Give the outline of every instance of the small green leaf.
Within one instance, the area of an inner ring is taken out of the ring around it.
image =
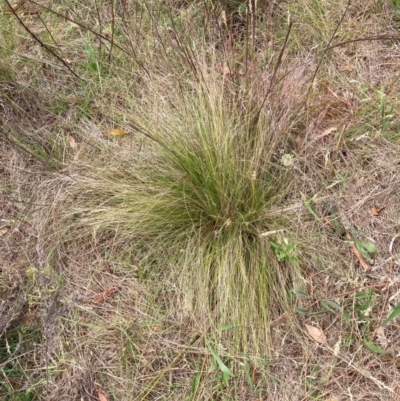
[[[306,196],[301,192],[300,192],[302,200],[304,205],[310,213],[311,214],[318,220],[320,220],[320,219],[313,206],[317,196],[317,194],[316,194],[311,198],[308,200]]]
[[[357,239],[354,239],[354,243],[356,247],[365,258],[368,259],[372,256],[376,255],[377,251],[375,245],[369,242]]]
[[[343,343],[345,347],[350,347],[352,345],[353,341],[353,340],[352,336],[348,334],[349,335],[345,335]]]
[[[307,309],[302,308],[295,306],[294,309],[295,309],[297,313],[304,315],[308,313]]]
[[[355,298],[360,299],[368,298],[370,296],[369,292],[360,292],[356,294],[355,297]]]
[[[335,310],[340,311],[342,311],[342,307],[336,303],[332,301],[326,300],[328,301],[321,301],[321,305],[326,309],[331,312],[335,312]]]
[[[308,314],[308,316],[318,316],[328,313],[328,311],[326,310],[322,310],[314,312]]]
[[[372,343],[371,343],[364,339],[364,344],[372,351],[379,354],[385,355],[387,352],[383,349],[379,347]]]
[[[373,254],[377,253],[377,249],[375,245],[372,243],[366,241],[362,241],[358,240],[359,245],[361,246],[370,253]]]
[[[383,324],[386,324],[395,319],[400,313],[400,303],[398,303],[394,310],[392,312],[388,317],[388,318],[384,320]]]
[[[350,316],[348,311],[347,310],[343,310],[343,317],[346,323],[349,324],[350,322]]]
[[[197,394],[200,383],[201,378],[202,374],[203,373],[200,372],[196,373],[193,379],[192,390],[192,397],[193,399],[196,395]]]
[[[365,312],[371,307],[372,302],[372,298],[370,297],[368,297],[368,298],[362,305],[358,304],[355,305],[356,310],[360,311],[363,317]]]
[[[229,369],[224,363],[214,350],[211,347],[209,348],[214,360],[215,360],[218,365],[219,368],[222,373],[225,382],[230,376],[233,376],[232,372]]]
[[[297,289],[293,289],[292,292],[293,294],[303,297],[308,297],[308,294],[303,291]]]

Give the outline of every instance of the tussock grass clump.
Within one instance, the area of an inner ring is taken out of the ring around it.
[[[260,337],[268,338],[268,320],[286,305],[285,283],[290,277],[292,268],[278,261],[269,241],[281,233],[285,223],[284,217],[276,214],[272,217],[268,212],[270,208],[282,207],[291,188],[290,170],[281,163],[278,151],[285,147],[285,136],[273,129],[267,113],[244,108],[229,83],[203,73],[202,81],[185,89],[170,90],[168,99],[157,92],[153,105],[138,105],[134,124],[153,141],[146,159],[137,159],[133,165],[127,164],[114,172],[99,169],[93,176],[81,178],[85,190],[86,208],[79,210],[84,224],[96,227],[97,231],[111,230],[120,238],[129,239],[131,243],[147,243],[165,258],[168,274],[177,277],[184,294],[185,306],[202,328],[232,326],[242,345],[252,338],[252,344],[265,344]],[[272,235],[262,236],[271,231]]]

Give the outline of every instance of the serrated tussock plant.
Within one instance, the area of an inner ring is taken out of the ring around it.
[[[285,216],[276,214],[272,217],[268,210],[285,206],[285,198],[291,189],[290,171],[279,161],[278,151],[285,147],[285,135],[278,132],[267,112],[260,112],[255,120],[256,109],[248,109],[232,89],[232,85],[221,78],[209,75],[204,71],[200,82],[175,88],[171,84],[167,95],[156,92],[153,85],[154,101],[135,105],[136,113],[130,120],[150,139],[148,156],[130,163],[120,163],[114,172],[110,167],[99,169],[89,177],[81,178],[83,196],[88,200],[85,207],[78,211],[84,224],[100,230],[114,231],[116,237],[127,239],[132,243],[140,241],[149,244],[163,259],[164,273],[173,278],[184,295],[185,302],[181,305],[202,327],[218,329],[229,326],[230,330],[221,331],[221,337],[234,339],[234,344],[242,346],[267,344],[270,319],[284,310],[287,304],[285,288],[294,272],[294,267],[285,262],[278,262],[267,236],[262,236],[262,232],[281,232],[287,222]]]

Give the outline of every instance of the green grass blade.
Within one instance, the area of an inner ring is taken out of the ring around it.
[[[383,323],[384,325],[387,324],[396,318],[400,313],[400,301],[395,308],[390,315],[389,315],[387,319],[385,319]]]
[[[209,346],[210,351],[220,370],[225,380],[234,375],[232,373],[230,370],[224,363],[215,351],[210,347]]]
[[[326,300],[328,301],[321,301],[321,304],[323,307],[331,312],[335,312],[335,310],[338,311],[342,311],[342,307],[336,303],[332,301]]]
[[[387,353],[385,350],[368,341],[364,339],[364,344],[372,351],[379,354],[384,355]]]
[[[201,372],[197,372],[194,377],[193,379],[192,388],[191,400],[193,400],[195,399],[200,385],[202,374]]]

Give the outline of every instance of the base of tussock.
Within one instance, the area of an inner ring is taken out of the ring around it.
[[[35,14],[27,14],[27,23],[45,40],[63,43],[63,57],[86,82],[82,83],[61,70],[37,44],[28,40],[8,12],[0,14],[0,30],[20,34],[0,36],[0,87],[0,173],[0,248],[1,258],[0,353],[0,397],[9,400],[99,399],[102,393],[110,400],[340,400],[398,399],[399,374],[396,357],[399,344],[397,320],[382,324],[398,302],[399,154],[398,84],[394,77],[399,54],[391,41],[364,41],[338,46],[326,54],[314,80],[310,82],[322,54],[314,52],[328,43],[348,3],[303,1],[262,8],[263,13],[235,11],[235,31],[224,19],[223,4],[213,7],[199,3],[170,2],[171,9],[157,2],[116,9],[112,18],[109,6],[97,4],[96,14],[71,1],[74,17],[86,25],[98,20],[105,38],[88,38],[86,30],[44,10],[40,16],[50,28],[47,32]],[[380,32],[395,35],[387,23],[399,13],[395,2],[353,2],[335,38],[346,40]],[[371,269],[365,271],[352,249],[352,244],[364,245],[365,259]],[[328,340],[323,345],[308,335],[306,324],[323,331]],[[285,51],[281,52],[287,33],[287,10],[294,19]],[[128,133],[119,139],[106,134],[110,128],[121,128]],[[105,37],[115,33],[112,53]],[[239,31],[248,24],[251,40]],[[19,54],[32,54],[29,64]],[[132,38],[141,38],[140,47]]]

